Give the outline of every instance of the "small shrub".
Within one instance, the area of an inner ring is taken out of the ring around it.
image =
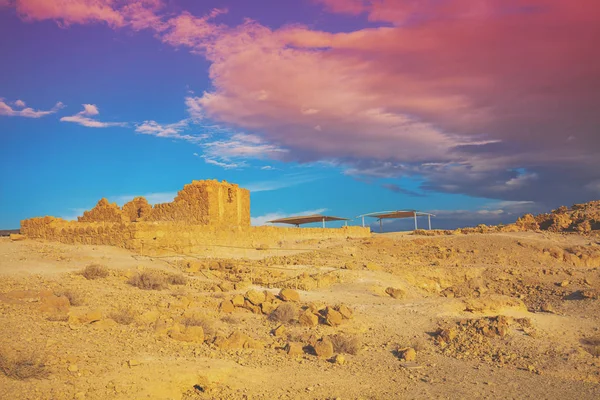
[[[116,322],[123,325],[128,325],[132,323],[134,321],[135,315],[133,311],[129,309],[120,309],[120,310],[110,313],[109,317],[115,321]]]
[[[330,339],[333,345],[334,352],[339,353],[344,353],[348,354],[355,355],[360,351],[361,347],[361,343],[360,339],[356,336],[352,335],[338,334],[332,335]]]
[[[222,317],[221,320],[222,321],[229,324],[238,324],[241,322],[238,316],[230,315],[226,315]]]
[[[286,302],[281,304],[271,313],[269,317],[272,321],[284,323],[288,323],[292,321],[297,319],[298,315],[298,309],[296,305],[292,303]]]
[[[108,277],[109,271],[105,266],[98,264],[91,264],[86,266],[81,273],[86,279],[91,280]]]
[[[83,294],[77,291],[66,289],[67,290],[62,290],[55,292],[55,295],[60,297],[62,296],[66,297],[69,301],[70,305],[75,307],[84,305],[85,303],[85,298]]]
[[[37,355],[34,351],[10,354],[4,350],[0,350],[0,371],[9,378],[17,380],[38,379],[45,378],[48,374],[45,364],[41,356]]]
[[[180,322],[187,327],[190,326],[202,326],[204,334],[207,339],[213,338],[216,334],[216,330],[214,321],[204,317],[198,316],[189,316],[191,317],[186,317]]]
[[[585,346],[587,351],[592,355],[596,357],[600,357],[600,336],[594,336],[596,337],[587,338],[582,340],[582,341]]]
[[[167,288],[167,281],[164,275],[158,272],[154,271],[145,271],[134,274],[128,281],[129,284],[144,290],[161,290]]]
[[[180,274],[169,274],[167,278],[168,283],[172,285],[184,285],[187,283],[187,279],[184,275]]]

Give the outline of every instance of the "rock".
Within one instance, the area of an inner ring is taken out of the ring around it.
[[[559,287],[565,287],[569,285],[571,283],[567,280],[562,281],[559,285],[561,286]]]
[[[313,313],[308,309],[307,310],[300,314],[299,318],[298,319],[299,323],[303,326],[312,327],[314,327],[318,325],[319,320],[318,316]]]
[[[286,347],[285,350],[288,355],[293,356],[299,356],[303,354],[304,354],[303,347],[302,343],[298,342],[289,342]]]
[[[175,324],[169,333],[169,336],[175,340],[188,342],[201,343],[204,341],[204,332],[202,326],[192,326],[184,327],[179,324]]]
[[[160,316],[160,312],[157,310],[149,310],[151,311],[147,311],[140,315],[135,318],[138,323],[146,325],[155,323],[158,319]]]
[[[83,323],[93,323],[101,320],[103,316],[101,310],[97,309],[88,312],[83,315],[77,317]]]
[[[214,342],[215,346],[225,350],[230,349],[240,349],[244,348],[261,349],[265,346],[260,342],[251,338],[248,336],[238,331],[234,331],[228,338],[221,337],[217,337]]]
[[[404,291],[404,290],[398,288],[388,287],[385,291],[388,295],[395,299],[403,299],[406,295],[406,293]]]
[[[551,303],[545,302],[547,303],[542,304],[541,309],[542,312],[554,313],[554,309]]]
[[[232,301],[231,299],[232,304],[236,307],[243,307],[244,305],[245,300],[243,295],[238,295],[240,294],[233,296]]]
[[[235,308],[232,302],[228,300],[225,300],[221,302],[220,307],[220,311],[224,313],[232,313],[235,309]]]
[[[315,343],[314,348],[315,352],[319,358],[322,358],[327,359],[333,356],[333,346],[332,342],[328,339],[326,337]]]
[[[283,288],[279,293],[279,297],[284,301],[292,301],[296,302],[300,301],[300,296],[298,292],[292,289]]]
[[[11,232],[10,236],[10,240],[13,241],[21,241],[26,239],[26,236],[21,234],[12,234]]]
[[[67,369],[68,369],[68,371],[73,373],[78,372],[78,366],[75,364],[70,364]]]
[[[405,361],[415,361],[416,359],[416,352],[414,348],[408,347],[407,348],[403,348],[398,350],[398,352],[399,358]]]
[[[53,314],[66,314],[69,312],[70,304],[68,298],[64,296],[59,297],[52,294],[40,297],[40,311]]]
[[[347,319],[351,319],[353,315],[353,311],[347,306],[343,304],[338,307],[337,311],[341,314],[343,318]]]
[[[286,336],[286,329],[284,325],[281,325],[279,326],[273,330],[273,335],[277,337],[282,337]]]
[[[264,291],[265,297],[265,301],[268,302],[273,302],[276,300],[276,296],[271,292],[266,290]]]
[[[340,354],[337,354],[334,359],[334,363],[340,365],[344,365],[346,361],[344,356]]]
[[[331,326],[335,326],[340,325],[343,321],[343,317],[341,313],[330,307],[327,307],[324,312],[324,315],[326,323]]]
[[[262,313],[268,315],[276,309],[277,307],[278,306],[271,302],[264,302],[263,304],[262,302],[261,309]]]
[[[226,292],[234,290],[234,286],[231,282],[225,281],[223,282],[222,282],[218,285],[221,290],[221,291]]]
[[[262,310],[260,306],[259,305],[255,305],[249,301],[247,300],[245,300],[244,304],[244,308],[245,308],[251,311],[256,314],[261,314],[262,312]]]
[[[326,305],[322,303],[318,302],[313,302],[308,305],[309,310],[314,313],[317,314],[322,310],[326,309]]]
[[[128,363],[129,367],[133,367],[141,365],[141,364],[142,363],[137,360],[131,359],[133,360],[129,360]]]
[[[255,290],[248,290],[250,291],[246,292],[245,297],[248,301],[254,305],[259,306],[266,300],[266,296],[264,292],[259,292]]]

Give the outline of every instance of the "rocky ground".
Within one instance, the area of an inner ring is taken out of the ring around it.
[[[430,236],[403,234],[375,235],[369,239],[283,244],[281,248],[245,249],[227,248],[218,259],[202,255],[155,258],[105,246],[71,246],[55,243],[0,238],[0,398],[7,399],[273,399],[512,398],[600,398],[600,239],[596,236],[541,231],[457,234]]]

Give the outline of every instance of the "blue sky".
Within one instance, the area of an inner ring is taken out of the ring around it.
[[[548,210],[562,204],[590,200],[599,197],[597,115],[578,104],[597,104],[598,93],[579,81],[597,82],[597,70],[582,68],[577,76],[560,79],[563,68],[535,74],[541,59],[524,59],[519,67],[510,62],[514,49],[500,45],[511,41],[497,12],[473,17],[490,20],[485,36],[498,35],[498,66],[484,66],[486,44],[472,38],[447,35],[455,27],[439,24],[440,16],[466,15],[460,7],[438,10],[436,4],[409,7],[404,1],[364,2],[358,9],[352,0],[308,0],[283,4],[279,1],[192,1],[128,0],[118,4],[108,1],[69,0],[58,10],[30,0],[0,1],[0,160],[3,173],[0,188],[0,229],[17,228],[20,220],[48,214],[72,219],[104,197],[121,203],[130,196],[145,195],[154,201],[167,201],[185,184],[195,179],[223,179],[251,189],[253,222],[307,212],[320,212],[347,217],[380,210],[413,209],[438,213],[433,226],[448,228],[483,223],[511,222],[524,212]],[[543,19],[525,12],[516,14],[540,30],[569,10],[550,9]],[[409,49],[397,38],[425,33],[434,39],[428,42],[410,41]],[[466,50],[473,53],[473,61],[464,72],[454,66]],[[583,49],[569,52],[573,65],[590,55]],[[528,84],[508,85],[520,76],[528,77]],[[523,92],[531,103],[513,105]],[[557,114],[552,108],[556,102],[566,105]],[[478,21],[465,20],[462,27],[477,26]],[[591,28],[586,18],[575,25]],[[542,97],[552,92],[554,104]],[[388,229],[410,227],[400,222]],[[548,53],[567,51],[559,46]]]

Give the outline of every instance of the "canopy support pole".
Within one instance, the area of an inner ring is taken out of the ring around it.
[[[419,229],[418,228],[417,221],[417,215],[415,211],[414,213],[414,218],[415,230]]]
[[[325,218],[322,219],[323,228],[325,228]]]
[[[383,231],[382,226],[382,219],[381,218],[379,219],[380,225],[380,233],[384,232]]]
[[[365,227],[365,220],[363,215],[362,218],[362,227]]]
[[[428,215],[428,220],[429,230],[431,230],[431,215]]]

